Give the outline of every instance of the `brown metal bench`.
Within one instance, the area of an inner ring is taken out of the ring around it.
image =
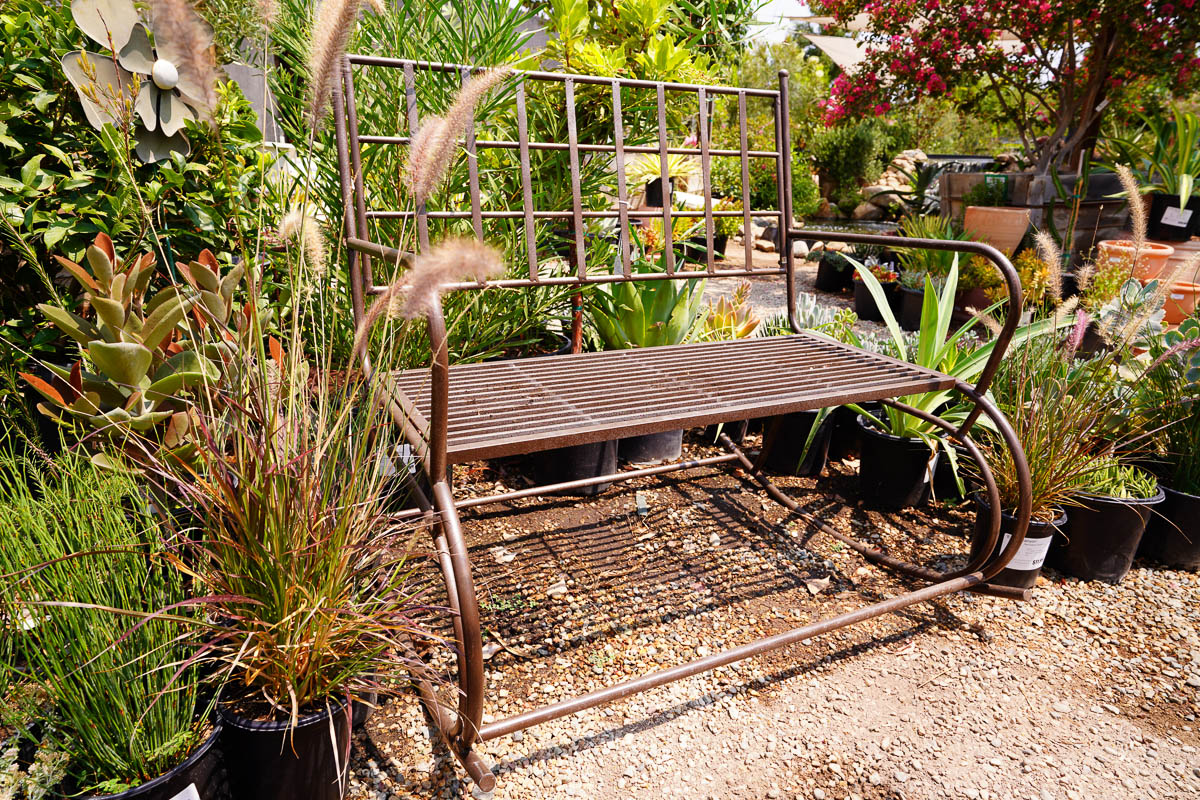
[[[509,219],[524,224],[528,276],[446,286],[446,290],[481,290],[554,284],[579,286],[626,281],[776,275],[786,279],[789,317],[796,333],[791,336],[452,365],[442,309],[430,309],[428,323],[433,356],[431,367],[389,375],[394,417],[421,460],[427,492],[415,487],[419,509],[408,514],[429,523],[453,615],[458,677],[456,708],[440,702],[429,681],[418,680],[424,701],[447,743],[482,790],[490,791],[496,781],[474,744],[931,599],[965,590],[1020,597],[1022,592],[989,585],[1021,546],[1030,510],[1029,476],[1024,456],[1006,420],[984,396],[1019,319],[1021,286],[1013,267],[1003,255],[986,244],[909,239],[905,246],[956,251],[986,256],[1002,273],[1011,302],[999,340],[977,385],[806,333],[796,324],[793,243],[798,238],[894,245],[889,237],[799,230],[792,225],[787,72],[780,73],[778,90],[670,84],[543,72],[515,73],[513,94],[519,133],[516,140],[478,138],[473,126],[462,143],[468,162],[470,208],[434,211],[372,208],[368,203],[362,171],[363,147],[406,146],[419,122],[417,96],[423,78],[471,75],[472,68],[349,55],[335,93],[335,124],[355,315],[361,320],[366,297],[385,290],[373,280],[372,258],[398,264],[407,254],[377,238],[378,220],[415,220],[420,247],[428,247],[430,219],[464,220],[482,238],[486,219]],[[459,512],[464,509],[569,489],[727,462],[741,466],[771,496],[816,527],[878,563],[930,583],[924,588],[668,669],[498,721],[483,723],[485,685],[479,608]],[[569,445],[876,399],[919,416],[944,430],[975,459],[992,512],[988,536],[965,567],[944,574],[890,557],[802,513],[794,500],[772,484],[745,452],[721,435],[722,455],[484,497],[456,499],[450,478],[453,463],[541,451]],[[700,157],[704,211],[630,210],[623,171],[630,153],[658,154],[666,186],[668,154],[684,153]],[[628,223],[645,217],[662,218],[667,242],[675,219],[702,217],[708,246],[704,264],[678,265],[671,247],[665,248],[665,273],[633,272]],[[1002,552],[992,557],[999,534],[999,497],[991,472],[969,434],[980,414],[989,417],[1006,442],[1019,471],[1022,491],[1015,532]],[[774,217],[781,230],[778,267],[754,268],[749,235],[744,268],[721,268],[713,256],[714,218],[741,216],[748,231],[753,218]],[[407,131],[360,133],[355,104],[355,70],[388,69],[403,77]],[[476,158],[484,147],[518,152],[523,196],[521,209],[483,207]],[[563,85],[569,141],[529,141],[526,88],[538,81]],[[573,193],[570,209],[534,208],[530,152],[567,152]],[[575,91],[579,85],[604,87],[612,98],[613,135],[604,142],[580,142],[577,137]],[[547,278],[540,271],[534,226],[545,219],[570,224],[574,274]],[[612,156],[617,188],[616,209],[584,209],[579,183],[583,154]],[[976,404],[973,413],[957,427],[911,408],[892,398],[951,387]],[[621,102],[632,91],[653,93],[658,108],[657,140],[651,144],[626,145]],[[588,268],[584,221],[606,218],[619,222],[620,270]],[[699,131],[696,147],[672,147],[667,140],[666,97],[681,93],[695,96]],[[712,158],[738,158],[743,178],[742,210],[715,211],[711,187]],[[712,146],[708,112],[710,98],[724,95],[737,100],[740,148],[725,151]],[[748,197],[750,160],[773,160],[778,185],[778,209],[753,210]],[[775,123],[775,149],[760,151],[748,147],[747,102],[754,97],[771,104]]]

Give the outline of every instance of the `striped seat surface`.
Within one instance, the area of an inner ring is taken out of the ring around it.
[[[526,453],[635,435],[952,388],[956,380],[946,375],[809,334],[566,355],[554,355],[451,366],[450,377],[448,456],[451,463]],[[416,369],[395,373],[396,385],[429,420],[430,370]]]

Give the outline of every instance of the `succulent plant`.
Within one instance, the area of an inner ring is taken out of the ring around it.
[[[760,325],[760,321],[749,302],[749,296],[751,285],[749,281],[743,280],[737,284],[731,299],[723,294],[715,303],[709,301],[701,335],[702,340],[724,340],[745,338],[751,336]]]
[[[150,252],[131,259],[120,259],[107,235],[100,234],[86,252],[88,268],[61,257],[55,257],[84,290],[84,300],[94,316],[93,320],[54,305],[40,304],[38,308],[55,327],[76,341],[87,356],[68,367],[49,365],[50,381],[22,372],[22,376],[48,402],[37,405],[40,411],[70,428],[80,424],[123,443],[135,436],[156,443],[184,458],[190,452],[189,435],[195,426],[195,400],[210,397],[233,358],[235,338],[229,330],[234,291],[245,273],[240,265],[223,272],[213,254],[205,249],[194,262],[178,266],[188,285],[169,284],[145,299],[156,271],[156,259]]]

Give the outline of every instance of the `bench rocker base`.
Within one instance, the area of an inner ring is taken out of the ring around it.
[[[418,125],[417,74],[469,76],[475,68],[349,54],[333,91],[335,128],[355,319],[362,322],[366,296],[385,290],[373,280],[372,259],[394,268],[409,254],[374,240],[372,225],[386,219],[415,221],[420,250],[428,248],[430,219],[470,221],[477,237],[484,237],[484,219],[524,220],[529,277],[446,285],[446,290],[503,289],[558,284],[578,287],[627,281],[771,275],[785,278],[792,336],[547,357],[451,366],[445,318],[438,303],[428,309],[431,369],[377,375],[363,358],[364,373],[387,387],[391,416],[420,461],[425,489],[410,479],[417,508],[394,516],[418,521],[430,530],[452,620],[457,676],[455,703],[443,703],[426,673],[414,669],[414,683],[443,739],[481,790],[492,791],[496,778],[474,748],[476,744],[962,590],[1026,600],[1028,592],[990,584],[1021,547],[1030,515],[1031,483],[1025,456],[1009,423],[987,398],[986,391],[1020,320],[1021,281],[1005,256],[987,244],[906,238],[904,246],[984,256],[1001,272],[1009,297],[1007,317],[977,385],[803,332],[796,318],[793,243],[801,239],[895,246],[895,237],[805,230],[792,227],[787,72],[781,72],[779,90],[687,85],[543,72],[514,72],[516,138],[477,138],[473,123],[462,145],[468,160],[470,210],[368,209],[362,172],[362,147],[408,145]],[[729,463],[799,518],[875,563],[928,585],[873,604],[576,697],[484,724],[485,680],[480,612],[460,511],[574,488]],[[891,557],[801,511],[798,504],[765,476],[754,459],[722,434],[718,439],[724,454],[477,498],[456,499],[451,483],[452,464],[641,434],[875,400],[927,421],[961,446],[975,462],[991,519],[964,567],[943,573]],[[623,170],[627,153],[656,153],[666,186],[668,154],[695,154],[701,165],[704,211],[630,211]],[[665,241],[671,241],[672,217],[703,217],[708,251],[705,263],[677,268],[672,247],[664,250],[665,273],[633,273],[628,228],[631,218],[662,215]],[[354,98],[354,68],[401,71],[409,129],[406,135],[359,135]],[[736,98],[741,145],[727,152],[712,147],[708,113],[698,114],[698,147],[669,147],[664,99],[668,93],[694,96],[701,111],[719,94]],[[746,268],[719,269],[712,254],[714,216],[741,216],[748,231],[754,217],[775,217],[780,227],[779,268],[754,268],[751,237],[745,237]],[[979,417],[986,416],[1007,447],[1015,465],[1020,494],[1011,538],[997,553],[1002,507],[994,476],[970,434]],[[476,156],[481,147],[519,151],[523,197],[521,211],[483,209]],[[535,209],[530,184],[530,149],[562,152],[569,161],[573,207],[568,211]],[[538,81],[563,85],[568,142],[530,142],[525,106],[525,84]],[[574,85],[609,87],[612,99],[613,139],[604,143],[577,141]],[[550,218],[571,224],[575,275],[546,278],[539,271],[534,222]],[[581,154],[593,158],[612,156],[619,200],[612,211],[584,211],[580,190]],[[658,130],[655,145],[626,143],[621,102],[626,92],[652,92],[657,98]],[[616,219],[622,257],[605,272],[587,268],[584,220]],[[714,211],[710,169],[712,157],[740,158],[743,178],[742,210]],[[952,389],[975,406],[962,422],[954,425],[895,398]],[[774,160],[779,191],[776,210],[752,211],[747,191],[750,159]],[[746,141],[747,97],[771,102],[775,114],[776,150],[751,150]]]

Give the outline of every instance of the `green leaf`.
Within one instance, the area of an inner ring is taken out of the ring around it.
[[[144,380],[154,358],[151,350],[141,344],[133,342],[114,342],[90,341],[87,347],[89,354],[96,365],[107,376],[118,383],[134,386],[139,385]]]
[[[30,188],[34,188],[34,180],[37,176],[41,163],[44,158],[44,154],[38,154],[27,161],[20,171],[21,181],[24,186]]]
[[[144,344],[151,349],[157,349],[175,326],[182,321],[191,303],[175,295],[170,297],[155,308],[151,314],[145,319],[140,336]]]
[[[100,338],[100,331],[93,323],[67,310],[48,304],[40,304],[36,307],[59,329],[81,344],[86,345],[95,340]]]

